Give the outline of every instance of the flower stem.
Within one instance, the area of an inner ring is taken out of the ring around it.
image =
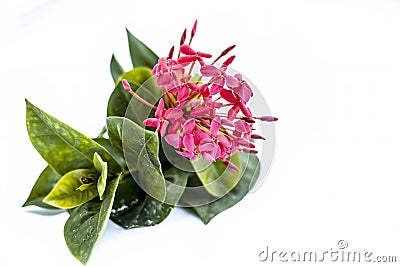
[[[124,89],[130,93],[133,97],[137,99],[137,100],[145,105],[149,106],[151,108],[155,109],[157,108],[153,105],[149,103],[134,92],[131,88],[127,80],[123,79],[122,82]]]

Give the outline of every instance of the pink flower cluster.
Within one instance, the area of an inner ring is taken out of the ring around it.
[[[153,69],[153,74],[159,87],[163,89],[163,95],[156,108],[155,117],[147,119],[142,123],[146,126],[155,127],[168,144],[176,148],[177,153],[194,161],[200,154],[205,161],[214,162],[218,159],[222,160],[229,170],[235,172],[239,170],[228,158],[238,151],[243,151],[251,153],[257,153],[251,139],[264,139],[261,135],[252,134],[255,118],[264,121],[274,121],[278,119],[271,116],[253,117],[252,113],[247,104],[253,94],[251,87],[239,73],[232,76],[227,73],[228,66],[234,61],[235,56],[228,57],[219,68],[214,64],[229,53],[236,46],[231,46],[224,50],[211,64],[207,64],[206,60],[212,58],[210,54],[194,50],[190,45],[196,32],[197,20],[192,29],[189,43],[185,45],[186,35],[186,28],[181,38],[179,51],[177,59],[173,59],[174,47],[172,47],[167,58],[160,58],[158,62]],[[124,79],[123,84],[125,88],[135,96],[128,83]],[[200,73],[193,73],[196,64],[198,64]]]

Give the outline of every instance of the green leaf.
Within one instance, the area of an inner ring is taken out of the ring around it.
[[[104,162],[100,156],[96,153],[95,152],[93,162],[96,169],[101,175],[100,176],[98,179],[97,184],[97,188],[100,199],[101,200],[103,200],[103,195],[105,191],[107,178],[108,172],[107,166],[107,162]]]
[[[167,188],[166,194],[165,203],[174,206],[177,204],[181,197],[185,189],[187,182],[189,174],[189,173],[181,170],[175,167],[171,167],[165,172],[164,173],[165,179],[167,180],[166,185],[167,183],[166,190]]]
[[[126,29],[127,33],[129,47],[131,59],[132,63],[134,67],[139,67],[144,66],[149,68],[153,68],[154,65],[157,64],[158,60],[159,57],[143,43],[133,35]]]
[[[152,104],[154,104],[158,101],[162,94],[162,89],[156,86],[155,80],[152,76],[151,70],[147,68],[136,68],[123,74],[118,80],[114,90],[109,98],[107,110],[107,116],[114,116],[127,117],[143,127],[142,121],[150,116],[154,116],[154,111],[149,107],[131,96],[123,87],[121,82],[123,78],[129,82],[133,91],[143,99]]]
[[[120,150],[112,145],[109,139],[103,138],[94,138],[93,140],[105,148],[114,158],[119,164],[121,166],[125,169],[127,168],[125,160],[123,154],[122,150]]]
[[[93,201],[88,202],[71,211],[70,216],[64,227],[64,237],[67,245],[70,251],[78,260],[84,264],[86,264],[94,248],[100,239],[106,227],[110,214],[118,184],[120,178],[116,178],[108,184],[105,192],[104,199],[101,203]]]
[[[122,168],[107,150],[90,138],[84,135],[36,107],[26,100],[26,123],[29,136],[33,145],[40,154],[56,172],[62,175],[74,169],[85,169],[93,167],[92,158],[96,151],[104,160],[108,162],[110,171],[117,173],[121,172]]]
[[[23,207],[33,205],[44,208],[51,209],[55,209],[55,207],[49,205],[43,202],[43,200],[50,192],[54,187],[58,181],[62,177],[57,173],[48,165],[42,172],[35,183],[27,200],[23,205]]]
[[[110,71],[113,79],[115,83],[116,83],[119,77],[125,72],[122,67],[113,54],[110,63]]]
[[[234,173],[227,169],[221,160],[218,159],[216,162],[212,163],[205,162],[200,156],[197,160],[191,162],[197,174],[197,175],[207,191],[212,195],[218,197],[222,196],[229,192],[238,182],[240,178],[240,172]],[[240,157],[238,153],[235,153],[232,157],[228,159],[240,169],[241,167]]]
[[[160,202],[149,196],[139,187],[131,176],[128,176],[121,180],[117,190],[111,216],[111,220],[115,223],[126,229],[153,226],[162,222],[169,214],[173,207],[171,206]]]
[[[43,201],[47,204],[55,207],[69,209],[80,205],[98,196],[97,188],[95,183],[93,183],[97,178],[99,174],[93,170],[87,169],[78,169],[69,172],[63,176],[61,178],[57,183],[51,192],[45,197]],[[79,189],[81,185],[86,184],[85,180],[92,180],[93,184],[86,189],[84,188]]]
[[[254,178],[258,177],[260,170],[260,163],[256,155],[244,153],[240,153],[240,157],[242,162],[242,170],[240,173],[240,180],[236,186],[227,194],[221,198],[211,203],[205,205],[192,208],[205,224],[208,224],[210,220],[220,213],[233,206],[237,203],[244,198],[244,196],[248,193],[250,188],[250,184]]]
[[[124,155],[128,165],[129,171],[137,177],[136,181],[147,193],[161,202],[165,200],[166,190],[165,180],[161,168],[161,164],[158,157],[159,150],[159,142],[158,135],[151,131],[146,130],[128,119],[120,117],[107,117],[107,125],[109,137],[112,144],[116,147],[123,147]]]

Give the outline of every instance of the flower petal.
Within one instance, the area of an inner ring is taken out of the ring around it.
[[[197,51],[198,56],[205,58],[210,58],[213,56],[211,54],[205,53],[199,51],[198,53]]]
[[[223,88],[224,87],[214,83],[211,87],[210,89],[210,93],[211,95],[215,95],[219,93]]]
[[[219,68],[218,70],[215,66],[209,65],[205,65],[201,67],[200,71],[203,76],[209,77],[216,76],[220,73]]]
[[[167,120],[173,119],[177,119],[183,116],[183,111],[181,109],[177,108],[171,108],[167,110],[164,115],[165,119],[169,119]]]
[[[219,117],[217,117],[213,119],[211,123],[210,132],[211,136],[216,136],[220,128],[221,124],[221,118]]]
[[[155,113],[155,117],[158,118],[162,117],[164,110],[165,103],[164,102],[163,98],[161,98],[158,105],[156,110]]]
[[[182,156],[189,158],[192,160],[195,160],[197,157],[197,155],[191,152],[183,151],[177,151],[175,152]]]
[[[205,161],[210,162],[215,162],[216,160],[215,156],[210,153],[206,152],[202,152],[202,156]]]
[[[188,55],[195,55],[196,53],[191,47],[185,44],[183,44],[182,46],[181,44],[180,50],[183,54]]]
[[[194,140],[193,135],[189,134],[185,134],[183,138],[183,146],[188,150],[186,151],[193,152],[194,150]]]
[[[164,137],[165,141],[172,146],[176,148],[180,148],[180,136],[176,134],[169,134],[165,136]]]
[[[239,81],[235,78],[229,75],[226,75],[226,83],[229,88],[235,88],[239,86],[240,85]]]
[[[252,113],[251,113],[250,109],[248,109],[241,101],[240,104],[240,108],[242,112],[246,117],[250,118],[252,117]]]
[[[208,115],[210,113],[210,109],[209,107],[201,106],[196,108],[195,108],[190,111],[190,115],[193,117],[198,117],[202,115]]]
[[[170,134],[174,134],[178,131],[181,126],[182,123],[181,120],[174,120],[168,129],[168,133]]]
[[[181,56],[178,60],[179,63],[182,64],[189,63],[194,61],[198,58],[194,55],[189,55],[187,56]]]
[[[247,126],[245,122],[242,120],[237,120],[234,124],[235,130],[239,132],[244,133],[248,132],[248,130],[246,126]]]
[[[240,109],[240,105],[239,104],[235,104],[228,112],[228,120],[234,120]]]
[[[238,101],[233,92],[233,91],[225,89],[222,89],[220,92],[221,97],[227,101],[231,103],[235,103],[238,102]]]
[[[220,134],[222,135],[218,135],[217,138],[218,142],[224,147],[231,147],[232,145],[231,141],[224,135]]]
[[[169,123],[169,121],[163,121],[161,122],[160,123],[159,128],[161,136],[164,137],[166,132],[167,127]]]
[[[161,86],[160,87],[169,85],[171,83],[172,79],[170,74],[166,72],[167,73],[161,73],[157,78],[157,86]]]
[[[149,118],[145,120],[144,119],[143,124],[146,126],[154,127],[158,127],[159,123],[160,123],[159,119],[155,118]]]
[[[190,134],[194,131],[196,124],[195,126],[195,121],[193,118],[188,120],[184,123],[183,128],[183,134]]]
[[[234,127],[234,123],[230,120],[226,119],[222,119],[221,122],[224,126],[225,125],[229,126]]]

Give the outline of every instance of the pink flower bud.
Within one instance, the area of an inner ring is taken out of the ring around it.
[[[172,59],[174,51],[174,46],[172,46],[169,53],[168,58],[171,59]]]
[[[266,140],[266,138],[260,135],[256,134],[252,134],[251,137],[251,138],[255,139],[259,139]]]
[[[242,151],[245,152],[253,154],[257,154],[259,152],[256,150],[247,148],[243,148]]]
[[[261,116],[260,119],[261,121],[265,121],[270,122],[277,121],[278,119],[278,118],[271,116]]]
[[[180,44],[181,47],[182,43],[183,45],[186,39],[186,31],[187,33],[186,27],[181,37]]]
[[[232,49],[233,51],[233,47],[234,49],[236,45],[233,45],[227,48],[221,53],[220,57],[224,56],[230,52]]]
[[[122,82],[122,84],[125,90],[127,91],[131,91],[131,89],[130,85],[126,79],[123,79]]]
[[[191,40],[193,38],[196,32],[197,28],[197,18],[196,20],[191,31]]]
[[[223,64],[223,66],[227,66],[231,64],[235,58],[235,56],[230,56]]]

